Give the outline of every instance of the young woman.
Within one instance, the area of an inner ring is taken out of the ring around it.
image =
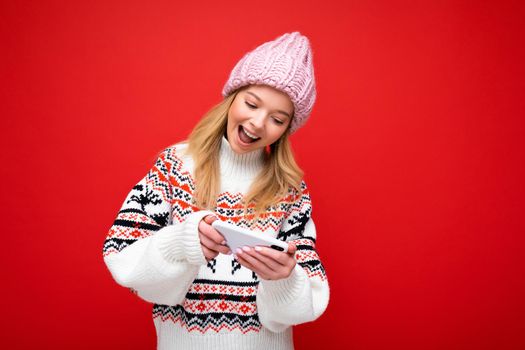
[[[196,126],[187,140],[165,149],[149,172],[129,193],[104,243],[104,260],[117,283],[129,288],[144,300],[154,303],[153,314],[159,349],[293,349],[292,325],[315,320],[325,311],[329,298],[329,288],[324,268],[315,249],[316,230],[312,217],[312,205],[302,172],[294,160],[288,137],[305,123],[311,112],[316,96],[312,54],[308,39],[296,31],[263,44],[247,54],[237,63],[223,89],[224,100],[209,111]],[[264,235],[270,235],[289,243],[288,253],[265,247],[247,247],[231,252],[224,239],[210,224],[215,220],[222,220]]]

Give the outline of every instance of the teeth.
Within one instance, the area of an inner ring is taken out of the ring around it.
[[[255,140],[256,139],[258,139],[258,137],[249,133],[243,126],[243,130],[246,135]]]

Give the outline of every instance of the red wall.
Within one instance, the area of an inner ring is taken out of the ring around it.
[[[291,138],[311,192],[319,240],[317,246],[331,282],[331,301],[325,314],[315,323],[295,327],[297,349],[318,349],[329,340],[335,348],[364,349],[525,349],[524,179],[525,83],[524,7],[520,1],[350,1],[218,2],[84,1],[3,1],[0,6],[0,86],[3,238],[2,336],[3,348],[154,349],[155,337],[149,306],[113,281],[102,260],[102,242],[127,192],[143,176],[163,147],[184,139],[203,113],[220,99],[221,89],[235,63],[250,49],[287,31],[299,30],[312,40],[319,98],[309,123]]]

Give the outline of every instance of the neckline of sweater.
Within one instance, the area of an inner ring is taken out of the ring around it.
[[[228,140],[223,136],[221,141],[220,156],[221,175],[229,177],[234,181],[237,179],[250,179],[256,176],[264,166],[264,148],[262,148],[249,152],[241,154],[236,153],[232,148]]]

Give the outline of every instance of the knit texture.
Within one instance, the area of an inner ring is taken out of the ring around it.
[[[290,133],[293,133],[306,122],[310,115],[316,98],[316,92],[312,50],[308,38],[297,32],[292,32],[283,35],[272,41],[264,43],[252,51],[247,53],[235,66],[226,82],[222,93],[224,97],[239,88],[246,85],[257,84],[269,85],[288,94],[294,106],[294,114],[290,127]]]
[[[254,224],[243,216],[241,200],[263,165],[263,149],[239,155],[232,150],[227,140],[223,136],[220,153],[221,191],[217,198],[215,211],[202,210],[194,205],[193,196],[195,185],[193,175],[193,159],[184,153],[188,144],[181,143],[164,150],[146,176],[138,182],[127,196],[105,240],[103,250],[104,261],[117,283],[128,288],[144,300],[153,303],[153,319],[157,333],[158,349],[293,349],[292,325],[312,321],[323,313],[328,304],[329,288],[324,268],[315,249],[316,235],[309,192],[303,180],[300,193],[293,189]],[[202,252],[198,236],[198,223],[208,214],[214,214],[221,220],[296,244],[296,266],[288,278],[275,281],[262,280],[250,270],[242,266],[230,255],[220,254],[208,263]],[[254,213],[253,204],[249,209],[248,216]]]

